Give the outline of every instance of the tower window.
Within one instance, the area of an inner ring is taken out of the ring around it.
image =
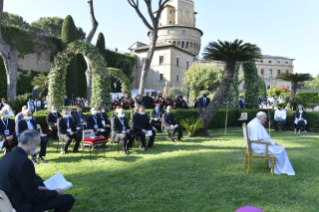
[[[171,31],[169,30],[168,29],[167,34],[171,34]]]
[[[164,79],[164,74],[163,73],[159,73],[158,78],[159,81],[163,81]]]
[[[184,44],[185,44],[183,40],[182,44],[182,48],[184,48]]]
[[[186,35],[186,31],[184,30],[182,30],[182,34],[185,35]]]
[[[176,81],[179,82],[180,81],[179,76],[179,74],[177,74],[176,77]]]
[[[286,61],[285,64],[288,65],[288,61]]]
[[[176,46],[176,41],[173,41],[173,45]]]
[[[272,69],[269,69],[269,75],[272,75]]]
[[[198,37],[198,33],[196,33],[196,37]]]
[[[261,75],[264,75],[264,69],[261,69]]]
[[[290,73],[288,72],[290,71],[286,70],[286,74]]]
[[[186,65],[187,71],[189,68],[189,60],[188,62],[187,60]]]
[[[272,61],[267,61],[270,63],[272,63]]]
[[[277,61],[277,64],[280,64],[280,61]]]
[[[168,22],[171,24],[172,24],[172,21]]]
[[[159,59],[159,65],[163,65],[164,63],[164,56],[160,56]]]
[[[179,67],[179,58],[177,56],[176,61],[176,66]]]
[[[188,49],[188,44],[190,43],[186,42],[186,49]]]
[[[281,72],[281,70],[278,70],[278,76]]]

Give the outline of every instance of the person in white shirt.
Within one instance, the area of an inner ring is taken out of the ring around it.
[[[248,133],[249,139],[253,141],[257,141],[265,143],[270,143],[272,144],[268,146],[268,154],[272,154],[276,157],[276,161],[274,169],[274,173],[276,174],[280,174],[295,175],[295,173],[287,155],[285,148],[276,143],[271,139],[264,126],[263,125],[267,120],[267,116],[265,112],[258,112],[256,118],[255,118],[247,124],[248,129]],[[264,144],[251,143],[251,151],[260,154],[265,154],[266,149]],[[270,161],[269,166],[270,166],[270,168],[272,163]]]
[[[282,110],[282,104],[280,104],[277,106],[277,110],[275,112],[273,123],[273,125],[275,129],[275,131],[278,131],[277,124],[277,123],[281,123],[282,125],[282,126],[281,130],[284,131],[286,123],[286,112],[283,108]]]
[[[37,97],[34,102],[34,105],[35,111],[40,111],[41,109],[41,102]]]

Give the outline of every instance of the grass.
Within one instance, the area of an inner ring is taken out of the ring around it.
[[[295,136],[292,132],[272,132],[272,139],[285,147],[297,176],[276,175],[272,176],[269,168],[266,168],[264,160],[253,159],[250,174],[245,173],[247,167],[243,169],[244,157],[244,144],[241,128],[237,127],[228,128],[228,133],[224,136],[224,129],[215,129],[210,131],[212,138],[188,138],[185,131],[184,142],[173,144],[169,142],[166,134],[157,134],[155,148],[145,152],[135,147],[130,156],[126,157],[121,152],[118,154],[116,146],[113,150],[107,149],[106,158],[101,150],[97,157],[92,155],[92,161],[90,161],[87,149],[82,160],[80,154],[59,155],[56,151],[57,143],[51,144],[46,159],[48,164],[40,164],[36,166],[37,173],[44,179],[48,178],[60,171],[74,186],[64,192],[74,195],[76,202],[72,211],[78,212],[103,211],[114,211],[118,212],[129,211],[212,211],[231,212],[243,206],[254,206],[262,209],[266,212],[277,212],[319,211],[319,193],[318,189],[319,175],[319,150],[318,146],[319,134],[309,133]]]

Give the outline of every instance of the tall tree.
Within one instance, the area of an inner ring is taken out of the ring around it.
[[[73,97],[77,96],[77,58],[73,57],[68,67],[66,75],[66,90],[68,97],[72,98]],[[74,23],[73,18],[69,15],[68,15],[63,22],[61,39],[65,47],[70,43],[71,43],[77,40],[77,36],[76,27]]]
[[[149,22],[141,12],[139,6],[139,0],[127,0],[130,5],[134,8],[136,12],[150,32],[149,34],[150,38],[150,43],[149,48],[145,62],[143,65],[141,75],[139,89],[139,95],[143,95],[145,87],[145,83],[150,67],[153,57],[156,46],[157,38],[158,40],[158,34],[159,20],[161,17],[162,12],[165,6],[170,0],[159,0],[158,6],[159,5],[156,16],[153,15],[152,4],[152,0],[144,0],[147,7],[148,13],[149,16],[151,20],[151,25]]]
[[[245,103],[247,103],[247,108],[259,108],[259,100],[258,98],[260,94],[259,86],[258,73],[256,66],[256,64],[254,60],[251,61],[243,62],[244,80],[245,100]]]
[[[91,43],[93,38],[95,34],[99,24],[96,19],[95,17],[93,4],[93,0],[89,0],[88,2],[89,6],[90,16],[91,18],[92,28],[89,34],[85,40],[86,41],[84,42]],[[86,76],[87,84],[87,98],[89,102],[91,100],[92,92],[92,67],[90,64],[90,60],[86,57],[84,57],[87,64]]]
[[[7,79],[7,97],[9,100],[15,97],[17,88],[16,89],[17,81],[17,75],[18,59],[18,49],[7,44],[5,40],[3,39],[1,29],[0,27],[0,55],[3,59],[6,71]],[[3,11],[4,0],[0,0],[0,25],[1,27],[1,23]]]
[[[294,74],[290,73],[286,74],[287,73],[281,73],[275,78],[277,79],[285,81],[291,82],[291,94],[288,102],[286,106],[286,109],[290,109],[291,105],[295,102],[295,98],[297,90],[297,86],[298,82],[302,82],[306,81],[311,80],[313,79],[311,75],[309,74],[300,74],[296,73]]]
[[[208,44],[204,51],[203,55],[206,60],[213,60],[225,62],[226,66],[221,85],[220,85],[218,90],[213,99],[206,109],[200,114],[200,118],[204,121],[204,127],[200,130],[196,132],[197,135],[202,136],[207,136],[208,134],[207,130],[210,123],[214,118],[227,95],[230,86],[232,82],[237,62],[241,62],[248,61],[256,59],[261,58],[261,52],[260,48],[255,45],[249,43],[245,43],[241,40],[236,40],[233,42],[223,42],[219,40],[216,42],[212,42]]]

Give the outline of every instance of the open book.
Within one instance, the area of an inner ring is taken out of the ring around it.
[[[53,190],[57,189],[58,188],[65,190],[73,186],[73,184],[67,181],[61,173],[62,172],[59,172],[44,182],[44,184],[48,189]]]

